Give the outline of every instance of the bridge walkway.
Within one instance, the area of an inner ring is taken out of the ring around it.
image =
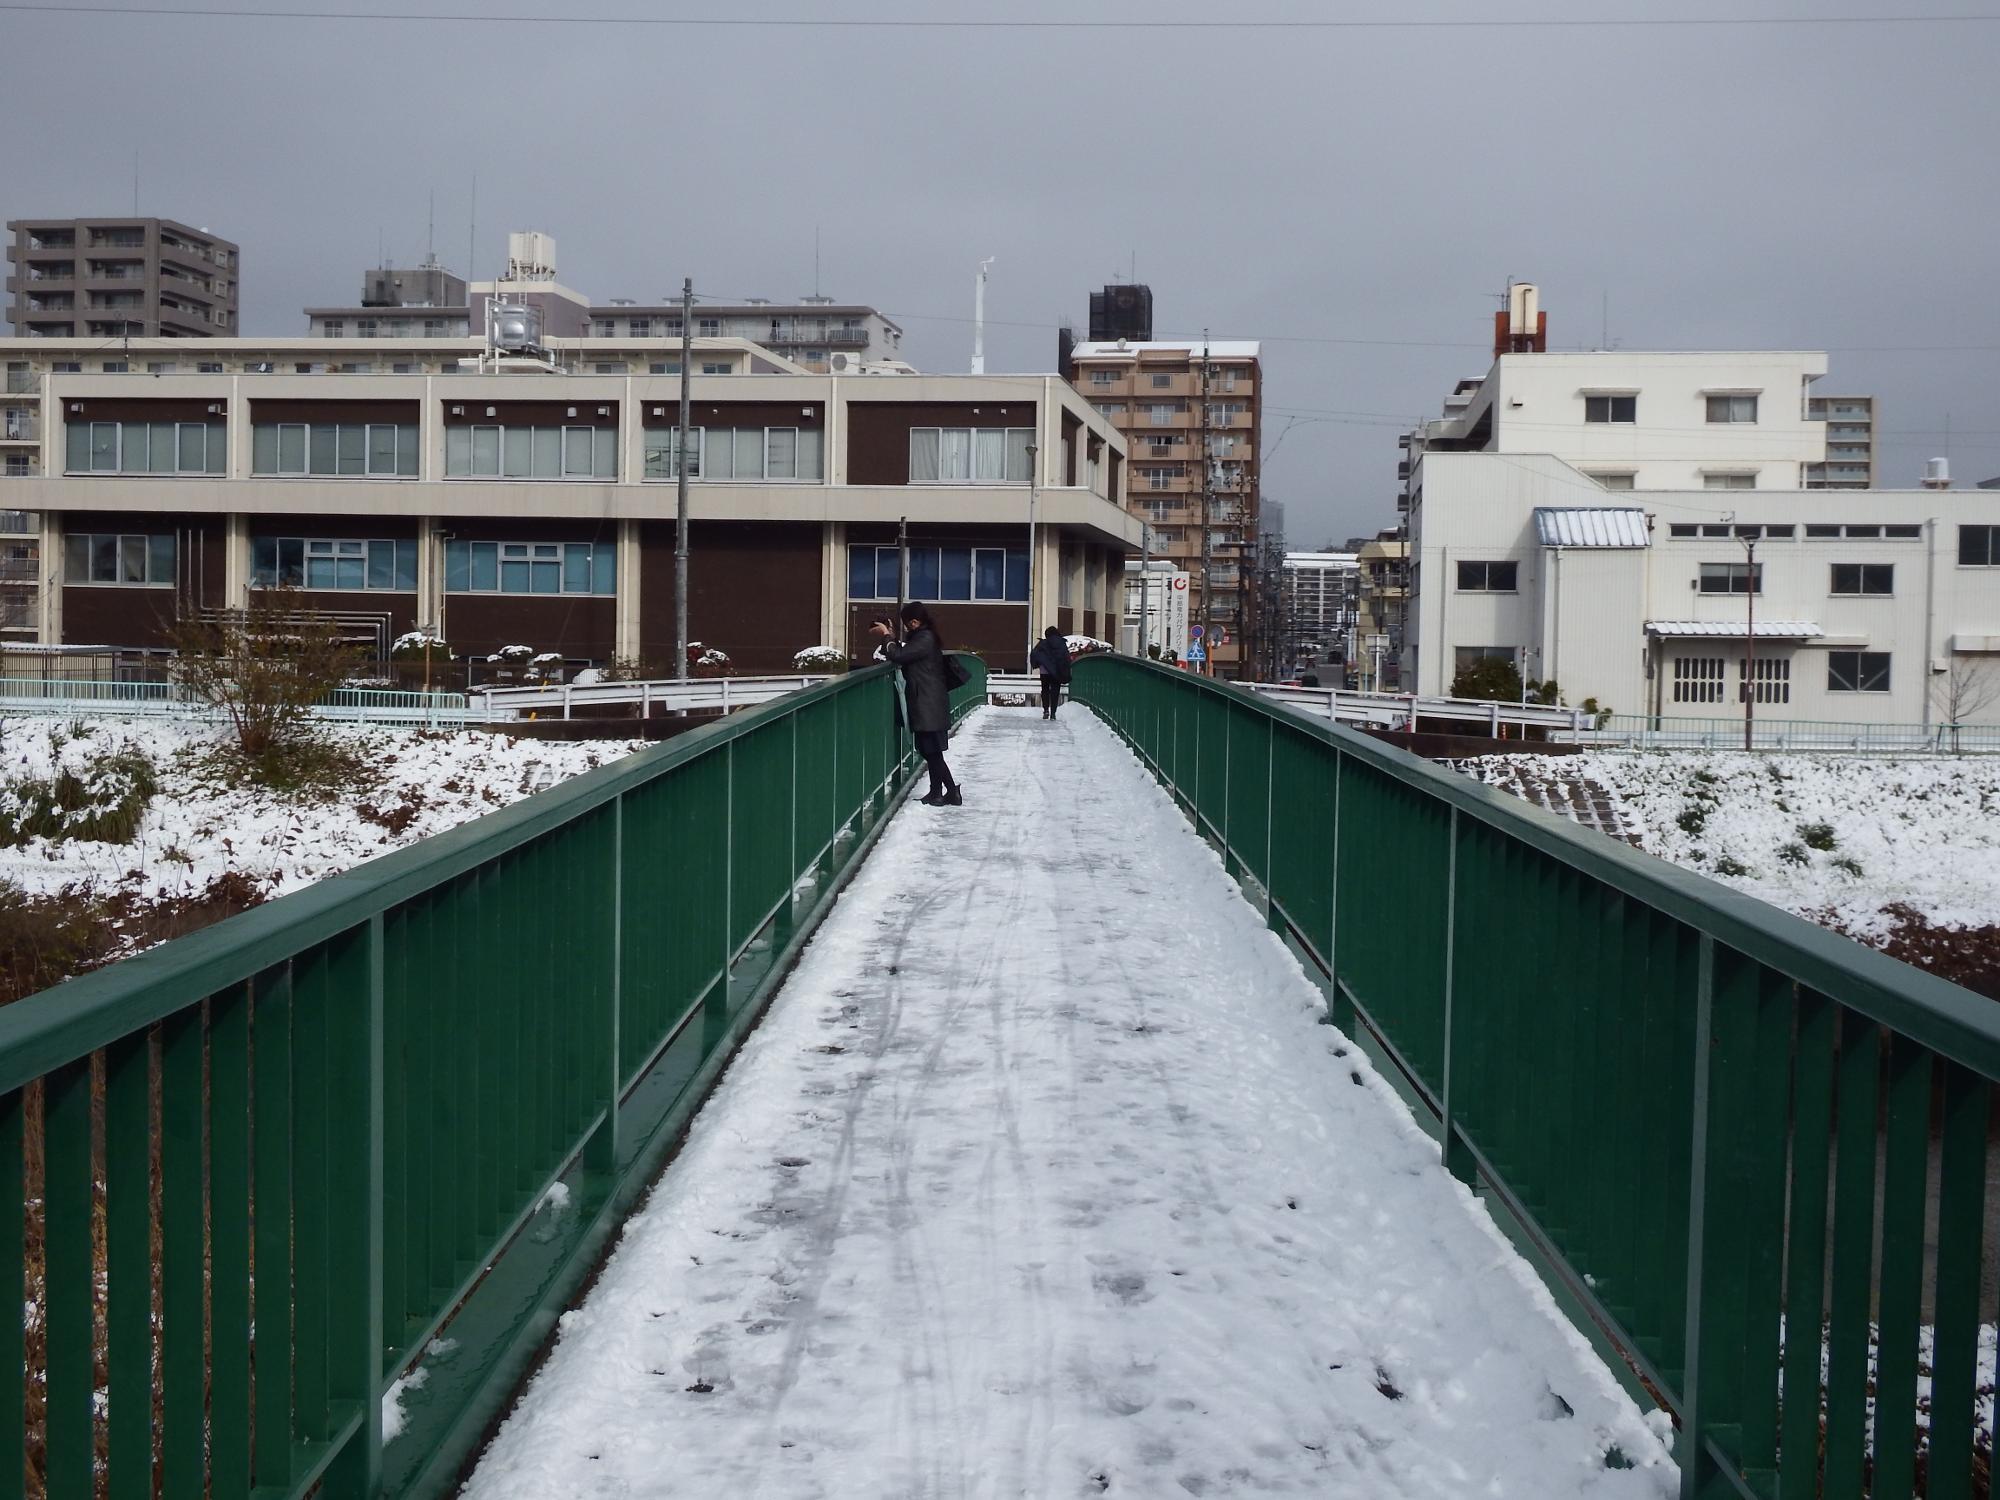
[[[1156,784],[1108,729],[1079,707],[1046,724],[1035,711],[987,708],[968,721],[952,751],[968,805],[901,810],[753,1035],[473,1474],[464,1493],[479,1500],[573,1496],[929,1497],[1118,1495],[1661,1496],[1676,1492],[1679,1473],[1649,1427],[1364,1057],[1320,1019],[1321,997]]]

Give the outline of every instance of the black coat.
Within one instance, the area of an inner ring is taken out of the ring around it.
[[[1030,655],[1030,666],[1064,683],[1070,681],[1072,675],[1071,660],[1066,641],[1061,638],[1052,640],[1045,637],[1036,644]]]
[[[936,636],[928,630],[918,629],[903,642],[885,641],[880,648],[884,657],[901,668],[905,684],[907,727],[912,733],[948,731],[950,724],[949,696],[944,673],[945,658]]]

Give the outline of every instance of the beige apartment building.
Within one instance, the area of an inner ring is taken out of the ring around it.
[[[66,339],[175,338],[235,337],[238,332],[239,249],[234,243],[180,223],[155,217],[7,221],[9,316],[15,336]]]
[[[1189,573],[1189,621],[1207,626],[1211,670],[1223,677],[1244,675],[1253,604],[1249,562],[1258,537],[1260,508],[1261,365],[1256,341],[1118,340],[1078,343],[1070,353],[1068,373],[1074,385],[1125,438],[1130,468],[1127,506],[1151,526],[1153,552]]]

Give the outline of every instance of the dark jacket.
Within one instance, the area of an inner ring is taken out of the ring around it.
[[[1064,684],[1072,679],[1072,664],[1066,641],[1060,637],[1053,639],[1045,637],[1036,644],[1030,655],[1030,666],[1045,675],[1052,676]]]
[[[901,668],[904,678],[908,730],[914,733],[948,731],[950,724],[949,699],[944,672],[944,655],[936,637],[928,630],[918,629],[903,642],[885,641],[880,648],[884,657]]]

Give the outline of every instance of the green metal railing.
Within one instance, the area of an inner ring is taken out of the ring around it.
[[[1437,1125],[1445,1165],[1503,1206],[1588,1330],[1623,1356],[1679,1421],[1684,1496],[1962,1497],[1985,1492],[1986,1446],[1975,1437],[1984,1254],[1993,1242],[1986,1198],[1989,1128],[2000,1070],[2000,1013],[1990,1001],[1360,734],[1282,711],[1248,693],[1128,658],[1079,660],[1073,688],[1152,768],[1329,989],[1329,1020],[1368,1042]],[[1928,1442],[1918,1437],[1920,1347],[1931,1359]]]
[[[890,669],[875,667],[743,712],[210,928],[0,1010],[0,1271],[26,1316],[0,1356],[0,1493],[150,1495],[178,1497],[434,1495],[446,1491],[578,1284],[914,773],[915,761],[893,721]],[[395,1442],[383,1443],[382,1400],[392,1381],[442,1338]],[[983,700],[984,668],[970,657],[958,712]]]

